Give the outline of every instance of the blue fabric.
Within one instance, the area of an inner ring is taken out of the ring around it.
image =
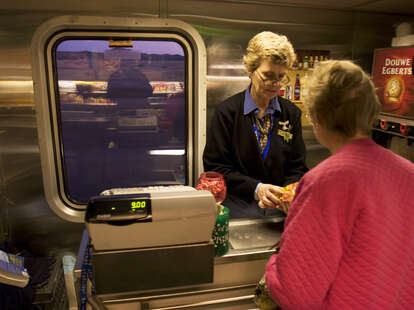
[[[245,92],[244,107],[244,115],[246,115],[252,112],[254,110],[255,114],[259,113],[259,110],[250,93],[251,85],[251,83],[248,88],[247,88]],[[271,114],[273,115],[276,111],[281,112],[281,109],[280,104],[278,100],[278,96],[275,96],[270,102],[268,107],[264,115]]]
[[[41,287],[46,284],[50,276],[52,266],[55,262],[55,259],[50,257],[42,257],[36,256],[25,250],[21,250],[19,255],[24,257],[24,266],[27,270],[30,276],[29,282],[27,286],[22,288],[4,284],[0,284],[0,310],[11,310],[34,309],[38,309],[32,303],[34,298],[36,289]],[[1,250],[7,252],[11,252],[7,245],[2,244]]]
[[[255,198],[258,198],[258,192],[259,186],[263,184],[264,183],[259,182],[256,187],[255,190],[254,195],[255,193],[254,198],[255,200],[259,200]]]

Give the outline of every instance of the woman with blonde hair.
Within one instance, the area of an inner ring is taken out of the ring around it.
[[[410,195],[414,182],[414,164],[407,160],[376,144],[370,138],[370,131],[379,111],[379,104],[371,78],[357,65],[349,61],[328,61],[320,64],[313,74],[308,96],[305,100],[317,139],[331,151],[332,155],[307,173],[300,181],[286,221],[279,252],[271,257],[266,267],[265,279],[272,299],[284,309],[376,309],[414,309],[414,201]]]
[[[287,207],[278,197],[282,192],[280,187],[296,182],[307,170],[305,163],[305,146],[302,138],[301,111],[290,101],[278,96],[278,92],[287,79],[286,75],[294,60],[295,54],[292,45],[286,37],[265,30],[253,37],[249,42],[243,61],[251,83],[246,90],[227,99],[217,107],[211,121],[203,156],[204,171],[215,171],[223,174],[226,182],[228,195],[223,204],[228,207],[232,218],[250,217],[255,218],[276,215],[285,215],[277,209]]]

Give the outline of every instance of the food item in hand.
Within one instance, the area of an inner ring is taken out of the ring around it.
[[[293,200],[298,182],[294,182],[296,183],[292,183],[286,186],[281,188],[282,192],[283,192],[278,198],[283,202],[289,202],[289,204]]]

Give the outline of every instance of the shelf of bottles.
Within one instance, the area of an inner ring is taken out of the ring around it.
[[[302,126],[310,126],[309,120],[305,117],[306,113],[303,104],[303,97],[307,95],[307,85],[314,69],[318,66],[319,62],[327,60],[330,58],[330,52],[326,50],[297,50],[296,53],[297,56],[293,64],[292,68],[288,73],[288,81],[280,90],[279,95],[290,100],[298,106],[302,111]]]

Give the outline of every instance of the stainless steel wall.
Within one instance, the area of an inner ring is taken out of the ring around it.
[[[110,1],[28,1],[19,9],[7,10],[5,3],[0,8],[0,91],[0,241],[8,241],[13,245],[41,254],[51,254],[77,251],[84,225],[64,222],[50,211],[44,199],[40,162],[36,124],[30,58],[31,37],[36,27],[49,18],[60,15],[73,14],[88,14],[134,16],[160,16],[178,19],[190,23],[200,32],[206,44],[208,55],[208,83],[207,98],[209,119],[216,105],[225,98],[245,88],[248,82],[244,80],[232,79],[226,80],[225,76],[243,76],[244,70],[220,68],[214,65],[240,64],[243,52],[249,39],[258,32],[268,30],[287,35],[297,49],[317,49],[330,50],[332,57],[353,59],[370,71],[373,48],[388,47],[394,34],[392,25],[413,18],[408,16],[377,14],[281,6],[270,4],[250,4],[246,1],[221,3],[216,1],[146,1],[119,1],[109,6]],[[309,131],[305,135],[310,152],[308,163],[313,166],[328,155],[326,149],[320,148]]]

